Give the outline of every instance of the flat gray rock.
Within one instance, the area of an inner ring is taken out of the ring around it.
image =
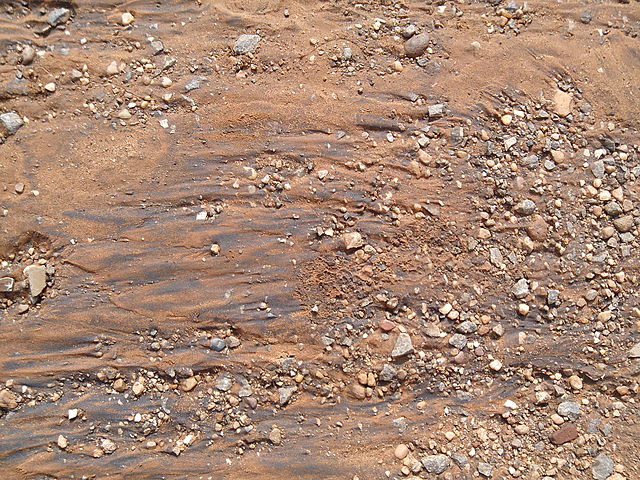
[[[408,333],[400,333],[397,339],[393,350],[391,353],[392,358],[399,358],[406,355],[411,354],[414,350],[411,338]]]
[[[71,10],[64,8],[57,8],[51,11],[50,11],[47,17],[47,23],[53,27],[55,27],[61,24],[65,23],[70,19],[71,15]]]
[[[297,387],[293,386],[289,387],[282,387],[278,389],[279,397],[279,404],[282,406],[286,405],[291,399],[293,395],[297,390]]]
[[[260,35],[252,34],[243,34],[238,37],[233,47],[234,54],[238,55],[242,55],[252,53],[255,51],[261,39]]]
[[[439,455],[430,455],[422,458],[421,462],[423,466],[427,472],[434,475],[438,475],[444,472],[448,468],[450,464],[450,459],[445,455],[441,454]]]
[[[577,420],[580,415],[580,406],[577,402],[566,401],[559,404],[557,408],[557,413],[562,416],[566,417],[573,421]]]
[[[6,113],[0,114],[0,126],[2,130],[4,130],[7,135],[12,135],[16,133],[24,124],[22,117],[15,112],[8,112]]]
[[[595,459],[592,469],[592,475],[595,480],[605,480],[613,473],[614,469],[614,464],[613,460],[604,453],[600,453]]]

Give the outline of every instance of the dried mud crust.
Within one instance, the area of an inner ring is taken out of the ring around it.
[[[0,336],[0,459],[6,478],[225,478],[448,479],[491,478],[631,480],[640,476],[638,409],[640,354],[638,280],[640,147],[638,141],[639,2],[371,1],[256,1],[79,2],[6,2],[0,8]]]

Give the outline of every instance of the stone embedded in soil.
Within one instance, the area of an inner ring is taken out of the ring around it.
[[[189,377],[183,381],[181,386],[183,391],[188,392],[192,390],[196,387],[198,383],[195,377]]]
[[[535,241],[543,241],[547,238],[548,232],[548,225],[541,215],[534,215],[529,223],[526,228],[528,234],[531,239]]]
[[[44,266],[38,265],[28,265],[23,271],[28,280],[29,284],[30,291],[30,295],[35,298],[39,296],[43,291],[46,287],[46,270]]]
[[[478,472],[483,476],[488,478],[492,477],[493,473],[493,466],[487,463],[483,462],[479,462],[477,468]]]
[[[457,465],[460,467],[464,467],[468,462],[468,458],[466,455],[458,453],[452,453],[451,456],[452,459],[455,463]]]
[[[449,340],[449,344],[459,350],[461,350],[465,347],[467,343],[467,339],[464,335],[457,333],[453,335],[452,335],[450,339]]]
[[[398,335],[395,345],[391,353],[392,358],[399,358],[412,353],[414,349],[411,338],[409,334],[403,332]]]
[[[632,215],[625,215],[627,216],[619,217],[612,221],[616,229],[620,232],[628,232],[632,230],[634,226],[634,219]]]
[[[62,24],[67,22],[70,19],[72,11],[66,8],[57,8],[49,12],[47,16],[47,22],[50,26],[55,27]]]
[[[34,48],[28,45],[23,48],[23,50],[21,56],[21,63],[24,65],[29,65],[34,61],[36,53]]]
[[[429,105],[427,109],[428,113],[428,116],[431,118],[439,117],[443,115],[445,111],[446,106],[443,104],[436,104],[434,105]]]
[[[568,418],[572,421],[575,421],[580,415],[580,405],[576,402],[566,401],[559,404],[557,408],[557,413],[562,416]]]
[[[261,39],[260,35],[252,34],[241,34],[237,39],[233,47],[234,54],[238,55],[242,55],[252,53],[256,50]]]
[[[355,398],[360,400],[364,400],[366,397],[366,388],[358,383],[354,383],[351,388],[352,393]]]
[[[280,406],[283,406],[289,403],[293,395],[297,390],[297,387],[293,386],[289,387],[282,387],[278,389],[279,398],[279,402]]]
[[[529,282],[524,278],[519,279],[513,286],[511,291],[515,298],[520,299],[526,297],[529,293]]]
[[[119,73],[119,69],[117,61],[113,61],[106,67],[106,71],[105,69],[107,75],[115,75]]]
[[[414,58],[421,56],[426,50],[429,44],[430,37],[427,32],[412,36],[410,39],[405,42],[404,47],[405,54],[409,57]]]
[[[220,375],[216,380],[214,387],[218,390],[223,392],[227,392],[228,391],[232,388],[233,384],[233,380],[229,377],[225,375]]]
[[[0,115],[0,133],[7,135],[12,135],[16,133],[24,124],[23,118],[15,112],[7,112]]]
[[[613,473],[614,469],[614,462],[609,456],[604,453],[600,453],[594,460],[592,468],[592,475],[595,480],[605,480]]]
[[[478,330],[478,326],[474,322],[470,320],[467,320],[456,326],[456,331],[463,334],[470,334],[474,333]]]
[[[342,235],[342,239],[346,250],[352,250],[360,248],[364,245],[364,240],[359,232],[347,232]]]
[[[18,405],[18,398],[16,394],[9,390],[5,389],[0,390],[0,408],[7,409],[15,409]]]
[[[553,101],[554,105],[554,112],[561,117],[567,117],[571,112],[571,108],[573,100],[573,97],[569,94],[563,91],[557,90],[554,95]]]
[[[11,292],[13,291],[14,283],[15,283],[13,278],[11,277],[1,277],[0,280],[0,292]]]
[[[637,343],[629,350],[628,357],[634,359],[640,358],[640,342],[638,343]]]
[[[116,451],[117,447],[117,446],[112,440],[108,439],[103,439],[100,443],[100,447],[104,452],[106,454],[111,454]]]
[[[396,377],[397,375],[397,371],[392,365],[388,364],[384,364],[379,376],[379,379],[384,382],[389,382],[393,381]]]
[[[558,430],[554,432],[550,435],[550,439],[552,443],[556,445],[561,445],[570,442],[574,440],[578,437],[578,432],[575,426],[571,423],[567,423]]]
[[[221,352],[222,351],[226,348],[226,344],[225,340],[217,337],[213,337],[210,342],[210,348],[215,351],[217,352]]]
[[[450,463],[449,459],[446,455],[440,454],[438,455],[430,455],[422,458],[421,462],[423,466],[427,472],[433,475],[438,475],[444,472],[449,467]]]
[[[397,459],[402,460],[409,454],[409,450],[407,446],[404,444],[400,444],[394,449],[394,454]]]
[[[126,26],[131,25],[135,20],[134,16],[129,12],[124,12],[121,17],[121,25]]]
[[[519,214],[526,216],[531,215],[536,210],[536,204],[532,200],[526,199],[518,203],[514,207],[514,211]]]

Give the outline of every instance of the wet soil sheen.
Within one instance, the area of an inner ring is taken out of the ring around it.
[[[639,234],[640,218],[640,5],[638,1],[321,0],[5,1],[0,6],[0,468],[4,479],[132,478],[167,479],[561,479],[631,480],[640,478],[639,382],[640,364]]]

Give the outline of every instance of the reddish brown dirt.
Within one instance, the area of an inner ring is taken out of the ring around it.
[[[613,460],[612,480],[640,478],[637,395],[639,364],[628,352],[639,340],[638,278],[640,65],[640,3],[601,2],[516,2],[454,1],[240,0],[148,2],[147,1],[5,2],[0,14],[0,113],[14,111],[29,121],[0,146],[0,276],[16,278],[16,291],[0,294],[0,371],[0,464],[5,478],[303,478],[368,479],[438,476],[414,463],[431,454],[466,454],[467,465],[451,464],[438,478],[477,478],[479,461],[493,466],[492,478],[591,479],[600,452]],[[578,439],[559,447],[549,440],[560,402],[579,402]],[[604,237],[613,220],[602,210],[617,187],[634,228]],[[22,268],[41,259],[49,268],[48,285],[41,297],[30,301]],[[410,23],[431,36],[429,50],[417,60],[404,56],[402,33]],[[232,45],[243,32],[263,37],[253,55],[233,55]],[[43,19],[55,6],[71,9],[71,19],[42,34]],[[390,356],[400,332],[409,332],[415,351],[398,359]],[[555,115],[553,97],[558,88],[573,96],[570,115]],[[448,342],[467,319],[477,326],[459,350]],[[606,173],[595,185],[592,168],[597,150],[604,150]],[[240,343],[217,353],[208,347],[210,336]],[[512,285],[526,277],[531,289],[523,299],[513,298]],[[360,232],[363,242],[355,249],[345,250],[343,233]],[[536,202],[536,215],[513,214],[525,197]],[[29,66],[19,60],[27,44],[39,53]],[[398,443],[412,450],[404,463],[393,455]],[[381,379],[385,363],[398,372],[390,382]],[[282,403],[278,389],[296,386],[291,398]],[[154,56],[149,36],[161,41],[165,50]],[[234,381],[228,392],[219,389],[221,375]],[[124,11],[136,18],[128,28],[120,24]],[[443,115],[430,115],[428,108],[444,103]],[[374,383],[358,386],[361,373],[370,374]],[[523,161],[536,154],[540,163],[528,169]],[[541,391],[550,393],[548,402],[534,402]],[[493,358],[503,363],[499,372],[488,367]],[[548,302],[548,291],[559,291],[559,301]],[[464,128],[464,139],[456,141],[454,128]],[[188,92],[185,87],[196,78],[201,86]],[[385,319],[392,322],[389,333],[379,328]],[[79,409],[78,418],[68,420],[69,409]],[[114,60],[120,71],[106,74]],[[580,377],[579,389],[568,378]]]

